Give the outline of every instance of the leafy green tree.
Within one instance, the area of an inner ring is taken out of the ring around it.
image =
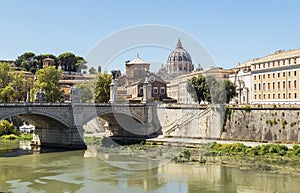
[[[24,53],[20,56],[18,56],[15,62],[15,65],[18,67],[20,67],[23,61],[29,61],[36,55],[32,52],[26,52]]]
[[[0,137],[1,135],[12,134],[17,134],[17,132],[14,127],[13,123],[6,120],[0,120]]]
[[[212,102],[218,104],[225,103],[229,103],[233,97],[234,98],[236,95],[236,85],[230,81],[228,80],[218,80],[218,81],[213,77],[206,77],[210,80],[208,80],[208,84],[210,89],[211,98]]]
[[[15,62],[16,67],[21,68],[21,69],[35,73],[35,72],[37,68],[38,60],[34,57],[36,57],[34,53],[30,52],[26,52],[20,56],[19,55]]]
[[[233,98],[237,96],[237,94],[236,90],[237,86],[232,82],[228,80],[224,80],[225,87],[226,93],[226,103],[229,103]]]
[[[217,104],[228,103],[232,98],[236,96],[236,85],[228,80],[217,80],[212,76],[205,77],[201,75],[197,76],[199,77],[194,77],[188,80],[187,89],[188,92],[190,93],[194,100],[199,102],[200,105],[201,101],[205,101],[210,103],[212,102]]]
[[[13,96],[15,92],[13,88],[9,85],[7,85],[7,86],[1,89],[0,94],[0,98],[1,102],[7,103],[12,102],[13,102],[13,98],[14,100]]]
[[[9,64],[7,63],[0,62],[0,89],[3,88],[8,85],[10,78],[10,74],[11,68]]]
[[[58,82],[60,79],[62,75],[62,71],[61,70],[57,70],[54,66],[50,66],[45,68],[44,68],[37,71],[36,76],[37,79],[34,84],[31,95],[31,100],[33,100],[34,96],[39,90],[40,89],[45,92],[46,98],[46,102],[55,102],[60,101],[61,97],[60,87],[59,86]]]
[[[14,71],[16,72],[12,72],[11,82],[9,84],[13,89],[14,87],[14,92],[13,97],[16,102],[23,101],[25,101],[27,97],[27,92],[28,92],[30,87],[32,86],[33,80],[31,79],[26,80],[24,75],[22,72]]]
[[[92,74],[96,74],[97,72],[95,68],[93,67],[92,66],[89,70],[89,73]]]
[[[69,71],[76,72],[82,70],[80,69],[85,69],[88,67],[84,64],[86,64],[86,62],[83,57],[77,56],[74,54],[70,52],[66,52],[62,54],[61,54],[57,57],[58,61],[58,63],[63,67],[61,68],[65,71]]]
[[[94,81],[91,81],[91,82],[76,84],[76,88],[79,88],[81,91],[81,102],[92,102],[93,98],[94,88]]]
[[[109,101],[110,97],[110,85],[112,81],[112,78],[110,74],[104,73],[99,74],[98,73],[96,81],[95,94],[95,102],[98,103],[107,103]]]
[[[188,80],[187,85],[187,90],[191,95],[194,100],[194,101],[198,101],[199,105],[202,101],[205,101],[210,102],[210,95],[208,85],[205,77],[201,74],[197,77],[192,77],[192,78]]]

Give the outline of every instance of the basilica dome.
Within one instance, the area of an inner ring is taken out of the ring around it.
[[[180,74],[189,73],[193,71],[194,70],[194,66],[193,66],[191,57],[188,51],[183,48],[180,39],[179,39],[177,43],[176,47],[169,55],[166,66],[167,72],[170,74]]]

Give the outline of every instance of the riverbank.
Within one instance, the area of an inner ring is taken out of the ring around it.
[[[32,140],[33,138],[33,134],[22,134],[18,135],[14,134],[10,134],[8,135],[4,135],[0,136],[0,140]]]
[[[259,171],[261,172],[285,174],[300,176],[300,146],[292,144],[275,144],[252,142],[242,142],[217,140],[197,139],[170,138],[164,139],[158,139],[148,139],[144,143],[133,145],[126,145],[113,148],[113,147],[104,148],[102,147],[97,149],[103,152],[108,153],[120,154],[124,156],[130,156],[149,159],[168,159],[173,161],[178,164],[182,163],[199,164],[216,164],[228,167],[234,167],[243,170]],[[90,143],[93,142],[100,144],[100,140],[93,138],[88,140]]]

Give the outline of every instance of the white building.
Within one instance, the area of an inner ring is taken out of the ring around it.
[[[234,83],[235,83],[237,87],[236,92],[237,90],[237,96],[233,99],[232,99],[231,103],[238,104],[250,104],[251,102],[251,65],[252,61],[249,61],[242,64],[239,64],[236,68],[232,69],[233,71],[234,72],[229,75],[229,80]]]

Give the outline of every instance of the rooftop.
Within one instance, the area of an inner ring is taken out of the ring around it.
[[[137,57],[133,60],[129,62],[125,63],[128,64],[150,64],[139,57],[139,54],[137,54]]]

